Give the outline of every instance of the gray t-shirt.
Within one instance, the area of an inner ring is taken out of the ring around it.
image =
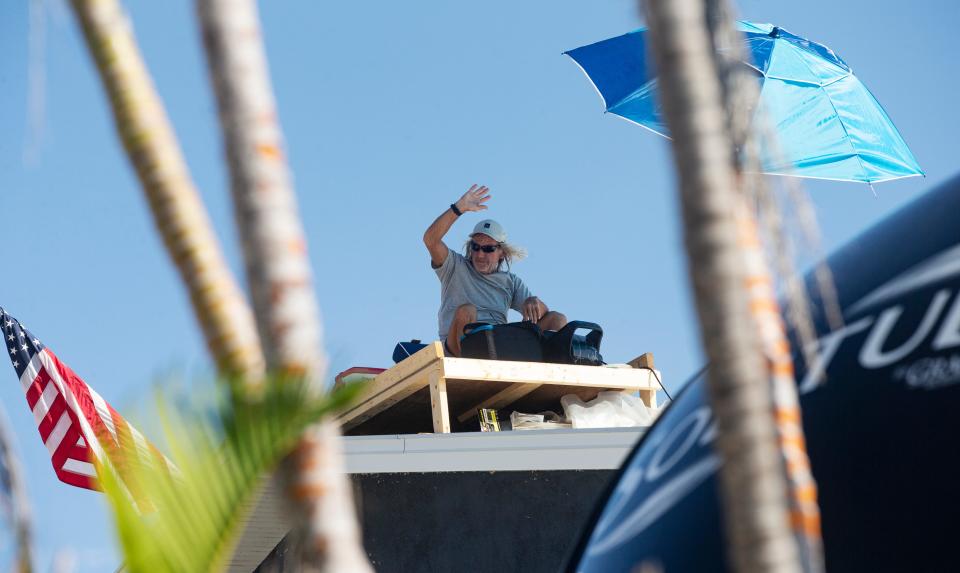
[[[507,323],[507,312],[511,308],[520,312],[522,303],[532,295],[519,277],[509,272],[495,272],[488,274],[480,274],[465,257],[448,248],[448,254],[442,265],[438,268],[434,269],[441,283],[441,302],[438,314],[439,337],[442,341],[448,335],[455,311],[460,305],[469,303],[477,306],[477,321],[495,324]]]

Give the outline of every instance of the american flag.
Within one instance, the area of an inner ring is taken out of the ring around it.
[[[168,471],[174,469],[170,462],[113,408],[19,322],[0,307],[0,325],[8,353],[36,422],[41,438],[49,453],[55,473],[62,482],[82,488],[99,490],[95,464],[111,462],[123,480],[125,468],[132,462],[154,464]]]

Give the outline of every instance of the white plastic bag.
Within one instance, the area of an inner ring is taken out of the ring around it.
[[[566,417],[572,424],[572,428],[598,428],[647,426],[651,425],[656,416],[656,412],[651,410],[636,396],[616,391],[605,391],[599,393],[596,398],[585,403],[578,397],[572,394],[566,395],[561,398],[561,403]]]

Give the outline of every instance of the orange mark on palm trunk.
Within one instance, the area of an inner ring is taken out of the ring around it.
[[[760,275],[752,275],[747,277],[746,282],[746,287],[751,288],[758,286],[767,286],[772,284],[772,281],[768,277]]]
[[[257,152],[263,157],[278,161],[283,160],[283,152],[278,146],[271,144],[259,144],[256,148]]]
[[[316,499],[325,496],[329,490],[329,488],[321,484],[301,484],[293,487],[291,491],[292,495],[297,499]]]
[[[290,239],[287,243],[288,250],[293,253],[300,254],[304,254],[307,252],[306,243],[302,237],[297,237],[299,238]]]
[[[773,364],[771,368],[773,375],[787,377],[787,376],[792,377],[794,373],[792,362],[779,362],[774,364]]]
[[[776,416],[778,424],[784,424],[788,423],[797,424],[801,423],[801,416],[799,410],[781,410],[776,411]]]
[[[770,313],[779,313],[779,306],[772,300],[768,299],[762,300],[754,300],[750,302],[750,311],[755,314],[763,312]]]

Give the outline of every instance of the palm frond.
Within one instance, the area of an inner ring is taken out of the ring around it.
[[[254,397],[234,385],[222,395],[213,413],[196,408],[185,408],[162,397],[158,401],[158,412],[170,458],[177,467],[175,472],[162,471],[155,465],[122,465],[113,460],[99,468],[100,480],[111,507],[129,573],[197,572],[221,570],[234,549],[253,498],[265,478],[292,449],[305,429],[325,415],[343,407],[356,396],[361,386],[350,385],[326,396],[313,396],[304,380],[269,380]]]

